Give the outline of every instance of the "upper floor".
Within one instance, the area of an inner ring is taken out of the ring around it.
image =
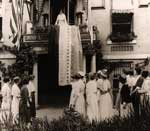
[[[150,1],[148,0],[89,0],[88,14],[89,22],[90,26],[97,26],[99,31],[99,36],[102,43],[102,51],[104,55],[104,58],[109,59],[127,59],[142,58],[147,57],[150,53],[149,49],[150,47],[150,38],[149,36],[150,32],[149,27],[150,29]]]

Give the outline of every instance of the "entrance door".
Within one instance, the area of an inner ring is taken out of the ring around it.
[[[50,88],[50,82],[49,77],[50,73],[49,72],[49,68],[48,55],[44,54],[40,55],[38,57],[38,101],[39,105],[43,105],[47,104],[45,105],[49,104]]]

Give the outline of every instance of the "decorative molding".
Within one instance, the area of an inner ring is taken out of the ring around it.
[[[105,9],[105,7],[97,6],[99,7],[91,7],[92,10],[96,10]]]
[[[148,5],[139,5],[139,8],[148,8],[150,6]]]
[[[111,52],[129,52],[134,51],[134,46],[130,45],[114,45],[112,46],[111,47]]]
[[[92,2],[97,4],[93,4],[91,2],[91,8],[92,10],[105,9],[105,0],[95,0],[97,1],[91,0],[94,1]],[[100,1],[101,1],[101,2],[100,3]]]

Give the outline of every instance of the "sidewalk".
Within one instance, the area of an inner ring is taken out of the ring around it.
[[[63,110],[63,108],[58,107],[60,108],[54,107],[45,107],[47,108],[42,108],[37,110],[36,113],[38,114],[36,114],[38,118],[42,118],[47,117],[48,119],[48,120],[52,121],[50,120],[57,119],[62,116]]]
[[[39,118],[43,118],[47,117],[49,121],[50,120],[51,122],[51,120],[56,119],[57,119],[62,116],[63,112],[63,109],[65,108],[62,108],[58,107],[60,108],[56,107],[45,107],[47,108],[42,108],[38,110],[37,111],[37,117]],[[113,109],[114,115],[118,115],[118,111],[115,109]]]

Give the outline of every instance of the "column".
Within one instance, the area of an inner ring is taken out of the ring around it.
[[[96,55],[95,53],[92,57],[91,64],[91,72],[96,72]]]
[[[86,73],[86,57],[87,56],[83,55],[83,72]]]
[[[35,63],[33,69],[33,73],[35,76],[34,82],[35,88],[35,103],[37,108],[38,106],[38,63]]]

